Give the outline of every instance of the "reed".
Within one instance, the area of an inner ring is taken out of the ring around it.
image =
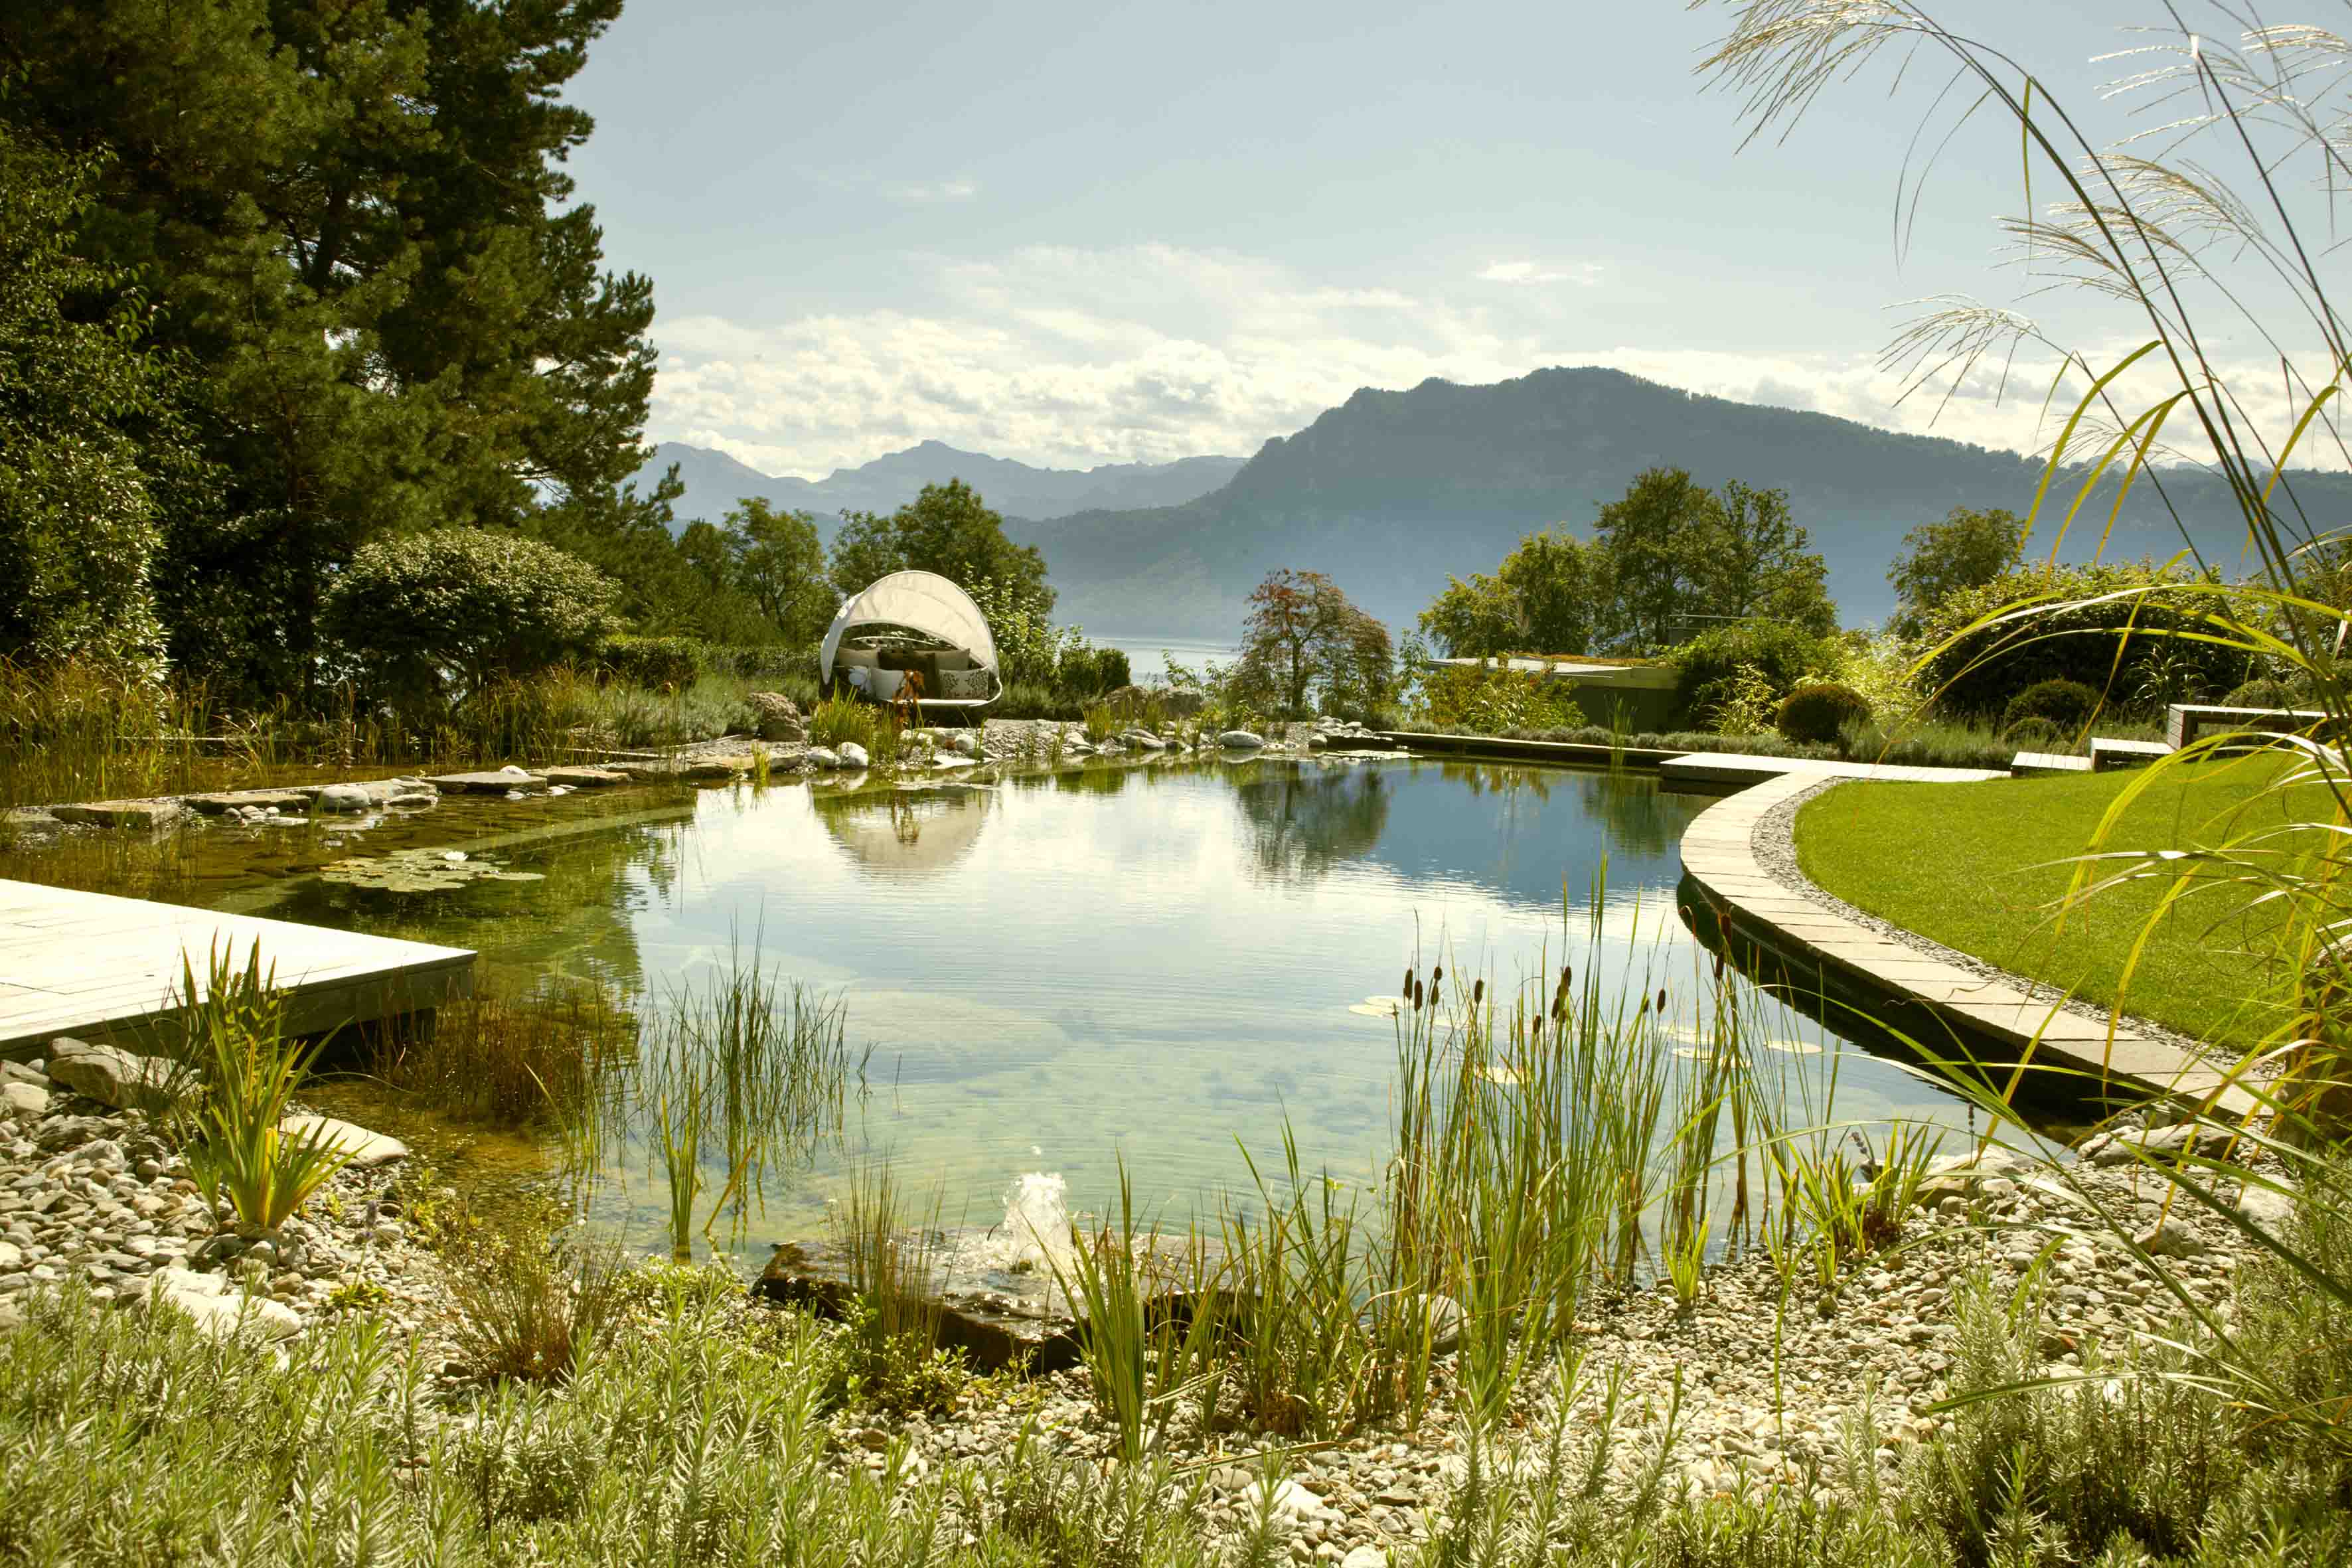
[[[365,1070],[383,1082],[457,1116],[492,1125],[520,1127],[551,1121],[560,1122],[583,1101],[609,1094],[614,1076],[635,1059],[640,1021],[628,999],[604,985],[583,982],[544,981],[521,993],[489,992],[440,1005],[432,1030],[422,1033],[374,1032],[366,1037]]]
[[[615,1244],[583,1244],[555,1229],[542,1217],[478,1233],[451,1251],[447,1274],[452,1342],[470,1374],[485,1380],[544,1384],[571,1381],[609,1341],[620,1315],[625,1272],[623,1255]]]

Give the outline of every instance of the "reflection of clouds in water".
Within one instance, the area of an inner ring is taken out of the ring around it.
[[[882,879],[937,878],[947,873],[972,851],[987,824],[994,795],[989,791],[951,785],[868,792],[851,796],[813,796],[816,815],[829,834],[866,874]]]

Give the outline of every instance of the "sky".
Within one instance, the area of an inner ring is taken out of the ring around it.
[[[1988,369],[1951,398],[1914,394],[1881,353],[1924,299],[1956,293],[2015,304],[2032,282],[2001,260],[1998,217],[2021,208],[2018,131],[1984,117],[1949,140],[1898,237],[1903,174],[1949,127],[1944,68],[1885,62],[1824,94],[1791,133],[1743,146],[1739,92],[1697,73],[1731,13],[1665,3],[1160,3],[752,4],[748,0],[635,0],[566,92],[598,121],[571,166],[604,226],[606,264],[655,279],[660,363],[647,437],[717,447],[766,472],[815,478],[926,439],[1051,467],[1252,452],[1363,387],[1496,381],[1553,364],[1607,364],[1679,387],[2025,450],[2040,441],[2050,360],[2025,356],[2004,393]],[[2094,90],[2132,66],[2092,57],[2149,41],[2121,30],[2156,9],[2083,0],[1969,0],[1967,26],[2011,50],[2097,127],[2134,126]],[[2023,300],[2063,342],[2112,356],[2138,340],[2128,319],[2066,292]]]

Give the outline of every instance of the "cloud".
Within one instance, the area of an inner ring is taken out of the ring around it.
[[[662,353],[649,434],[715,447],[767,472],[817,477],[928,438],[1036,464],[1068,468],[1255,450],[1267,437],[1293,433],[1361,387],[1406,388],[1433,376],[1466,384],[1492,383],[1550,365],[1605,365],[1695,393],[1834,415],[1880,426],[2030,451],[2050,437],[2042,400],[2053,367],[2020,361],[2003,388],[1993,368],[1971,374],[1948,401],[1939,391],[1914,392],[1873,353],[1776,353],[1610,343],[1539,290],[1475,291],[1469,302],[1403,288],[1339,286],[1250,255],[1158,245],[1110,248],[1035,246],[989,258],[904,258],[904,305],[754,323],[709,315],[662,320],[654,331]]]
[[[893,200],[910,205],[927,205],[939,203],[968,201],[977,197],[981,188],[977,182],[968,178],[954,178],[929,183],[884,184],[878,188]]]
[[[1591,286],[1599,282],[1602,270],[1597,263],[1580,263],[1563,268],[1528,260],[1493,262],[1475,275],[1479,280],[1511,285],[1531,285],[1566,283]]]

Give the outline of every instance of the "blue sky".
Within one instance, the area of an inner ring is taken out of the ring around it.
[[[2011,299],[2021,280],[1994,265],[1997,216],[2019,207],[2017,134],[1986,121],[1947,151],[1902,258],[1893,215],[1906,145],[1941,77],[1917,71],[1892,100],[1888,68],[1827,96],[1790,138],[1741,150],[1737,100],[1693,73],[1730,14],[1669,4],[1059,4],[757,5],[726,0],[635,0],[569,92],[599,120],[572,169],[605,226],[607,262],[655,277],[663,360],[648,435],[718,447],[768,471],[817,476],[925,438],[1056,467],[1253,450],[1364,385],[1491,381],[1553,363],[1608,363],[1691,389],[1926,430],[1934,404],[1895,405],[1900,382],[1877,363],[1909,300],[1950,291]],[[2121,68],[2089,58],[2137,41],[2117,30],[2148,7],[1975,0],[1964,15],[2079,100]],[[2041,386],[1996,405],[1985,382],[1945,409],[1936,431],[1991,445],[2031,446]],[[2044,299],[2069,341],[2120,344],[2129,326]]]

